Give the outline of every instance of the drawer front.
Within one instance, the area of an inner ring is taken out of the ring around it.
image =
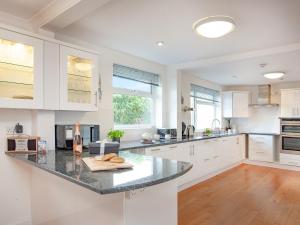
[[[298,160],[287,158],[280,158],[280,164],[282,164],[292,166],[300,166],[300,161]]]
[[[249,159],[252,160],[263,161],[268,162],[272,162],[274,161],[273,156],[273,154],[269,152],[260,150],[256,149],[258,150],[249,151]]]

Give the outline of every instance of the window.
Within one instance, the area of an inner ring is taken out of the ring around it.
[[[217,119],[221,120],[221,111],[220,96],[220,92],[215,90],[195,85],[192,84],[191,87],[190,99],[191,101],[191,107],[195,109],[191,113],[191,122],[195,127],[196,130],[202,130],[206,128],[211,128],[213,119]]]
[[[156,100],[158,96],[159,90],[159,75],[135,69],[115,64],[113,66],[113,86],[114,90],[113,97],[114,123],[115,127],[120,128],[124,128],[151,127],[155,124],[155,116]]]

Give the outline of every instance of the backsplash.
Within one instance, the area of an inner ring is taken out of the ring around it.
[[[278,107],[250,107],[249,110],[249,117],[247,118],[238,118],[232,119],[232,124],[236,124],[239,131],[240,132],[260,132],[279,133],[280,131],[280,122],[279,118],[280,114],[280,108]]]

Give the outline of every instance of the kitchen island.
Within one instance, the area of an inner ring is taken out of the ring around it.
[[[24,163],[32,165],[32,193],[31,197],[32,213],[32,224],[47,225],[53,224],[60,225],[64,224],[81,225],[97,224],[118,225],[150,225],[154,224],[158,225],[163,224],[173,225],[177,224],[177,191],[176,178],[186,173],[192,168],[192,164],[189,163],[130,153],[129,151],[124,151],[120,152],[121,156],[134,166],[132,169],[126,169],[113,171],[97,172],[91,172],[83,162],[81,157],[89,157],[89,153],[85,153],[80,157],[75,156],[71,152],[63,151],[48,151],[47,154],[25,154],[7,153],[7,155]]]

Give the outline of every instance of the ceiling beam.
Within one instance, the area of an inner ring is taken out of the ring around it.
[[[250,59],[264,56],[280,54],[290,52],[296,51],[300,50],[300,43],[293,43],[293,44],[282,46],[271,48],[241,53],[222,56],[218,57],[210,58],[199,60],[192,61],[184,63],[176,64],[172,65],[174,68],[179,69],[185,70],[189,69],[193,69],[210,66],[212,65],[231,62]]]
[[[110,1],[111,0],[53,0],[52,2],[43,8],[38,12],[29,20],[32,25],[33,29],[37,31],[40,27],[47,26],[50,30],[54,31],[62,29],[73,23],[88,14]]]
[[[58,16],[65,12],[69,9],[73,7],[78,4],[81,0],[54,0],[40,10],[34,15],[31,17],[30,22],[34,31],[38,31],[39,29],[45,25],[50,22]]]

